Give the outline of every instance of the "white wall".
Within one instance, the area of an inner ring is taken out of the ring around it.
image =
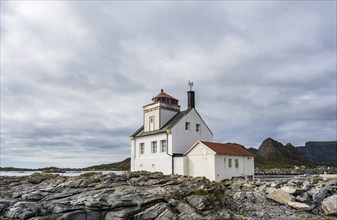
[[[216,181],[220,181],[224,179],[231,179],[232,177],[236,177],[248,175],[254,175],[254,157],[241,156],[227,155],[215,155],[215,179]],[[239,163],[239,167],[235,167],[235,159],[238,159]],[[232,159],[232,167],[229,167],[228,164],[229,159]]]
[[[134,171],[140,170],[144,170],[152,172],[159,171],[165,174],[172,174],[172,157],[166,152],[161,152],[160,140],[167,140],[167,136],[165,132],[160,134],[135,138],[135,150]],[[151,153],[151,141],[157,141],[157,153]],[[144,143],[144,154],[140,154],[140,143]],[[169,141],[167,147],[168,149],[172,148]]]
[[[214,168],[215,163],[214,158],[215,153],[211,150],[200,143],[196,143],[198,144],[186,155],[187,172],[186,175],[195,177],[199,176],[203,176],[209,179],[210,180],[215,180],[215,175],[214,171],[215,167]]]
[[[173,127],[171,131],[173,135],[173,152],[175,153],[179,153],[183,154],[194,144],[198,141],[200,140],[205,141],[212,141],[212,139],[213,135],[199,116],[195,109],[193,109]],[[185,128],[185,122],[190,122],[190,131],[186,131]],[[200,124],[200,132],[196,132],[196,124]]]
[[[244,157],[244,175],[253,176],[255,171],[254,157]]]
[[[224,179],[230,179],[233,177],[246,176],[244,175],[253,176],[254,174],[254,157],[241,156],[227,155],[221,155],[217,154],[202,143],[198,142],[186,155],[185,175],[196,177],[199,176],[204,176],[212,181],[220,181]],[[228,167],[228,160],[232,158],[232,167]],[[239,163],[239,167],[235,167],[235,159],[238,159]],[[226,157],[226,163],[225,159]]]
[[[135,171],[135,149],[136,151],[135,146],[136,140],[133,138],[131,138],[131,154],[130,169],[131,171]]]
[[[174,174],[183,175],[185,175],[184,168],[184,157],[173,157],[174,161]]]

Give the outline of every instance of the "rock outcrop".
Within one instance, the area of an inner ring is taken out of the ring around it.
[[[285,145],[272,139],[273,138],[266,138],[268,139],[264,140],[258,149],[256,153],[257,156],[262,158],[265,160],[273,162],[276,164],[297,165],[304,165],[309,163],[307,162],[309,162],[301,152],[291,144],[289,143]]]
[[[219,182],[212,182],[202,177],[194,178],[176,175],[165,176],[161,173],[135,172],[127,172],[121,175],[111,173],[104,175],[100,173],[90,173],[75,177],[69,177],[47,174],[37,174],[26,177],[8,177],[0,176],[0,219],[63,220],[79,220],[152,219],[297,219],[325,219],[326,215],[337,215],[336,199],[337,191],[337,180],[324,181],[313,177],[307,180],[295,179],[291,181],[269,182],[262,182],[258,180],[254,182],[247,182],[242,180]]]

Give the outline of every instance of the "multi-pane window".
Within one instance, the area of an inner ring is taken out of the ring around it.
[[[166,140],[162,140],[160,141],[161,147],[161,152],[167,152],[167,141]]]
[[[231,168],[232,166],[232,159],[228,159],[228,167]]]
[[[200,132],[200,124],[196,124],[196,132]]]
[[[185,122],[185,129],[186,131],[190,131],[190,122]]]
[[[140,143],[139,145],[140,149],[140,154],[144,154],[144,143]]]
[[[151,149],[152,153],[157,153],[157,141],[153,141],[152,143],[151,141]]]
[[[235,159],[235,167],[238,168],[239,166],[239,160],[237,159]]]

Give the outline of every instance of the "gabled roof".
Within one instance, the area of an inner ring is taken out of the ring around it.
[[[161,129],[153,131],[145,132],[144,131],[144,126],[143,126],[140,128],[133,134],[130,137],[134,138],[137,137],[145,136],[150,135],[162,133],[166,132],[167,130],[173,128],[185,115],[189,113],[191,109],[187,109],[187,110],[179,112],[164,125]]]
[[[249,151],[243,146],[238,144],[229,143],[223,144],[225,143],[219,143],[203,141],[199,141],[199,143],[201,143],[205,145],[205,146],[209,148],[217,154],[229,155],[244,156],[254,156],[252,157],[256,156]],[[185,155],[194,148],[197,144],[194,144],[185,154]]]

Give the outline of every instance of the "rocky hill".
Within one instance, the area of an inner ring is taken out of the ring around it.
[[[312,162],[317,163],[332,163],[337,164],[337,141],[331,141],[329,142],[307,142],[304,147],[297,147],[298,150],[307,158]]]
[[[0,176],[0,219],[68,220],[83,219],[90,220],[169,219],[253,219],[334,219],[333,215],[337,215],[337,180],[332,179],[325,181],[317,177],[312,176],[308,180],[300,179],[289,181],[264,182],[257,180],[253,182],[246,182],[242,180],[218,182],[212,182],[202,177],[193,178],[185,176],[173,175],[164,175],[160,173],[136,172],[127,172],[121,175],[111,173],[103,175],[99,173],[89,173],[74,177],[69,177],[47,174],[35,174],[24,177],[12,177]]]
[[[257,166],[268,167],[287,167],[296,165],[300,166],[301,165],[306,165],[310,164],[309,160],[295,147],[289,143],[285,145],[270,138],[266,138],[268,139],[264,140],[258,149],[255,154],[256,156],[255,160]]]
[[[92,166],[82,169],[85,170],[89,170],[93,171],[97,170],[101,171],[106,170],[125,171],[129,171],[130,169],[130,163],[131,159],[130,158],[126,158],[125,160],[118,162],[108,164],[104,164]]]

